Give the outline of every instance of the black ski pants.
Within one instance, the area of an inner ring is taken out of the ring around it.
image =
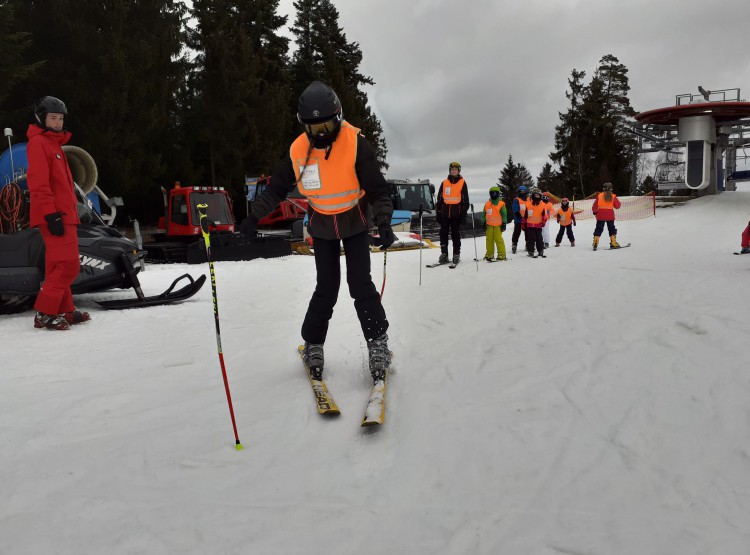
[[[604,226],[606,222],[606,224],[608,229],[609,235],[616,235],[617,231],[613,220],[597,220],[595,227],[594,236],[599,237],[602,235]]]
[[[370,267],[369,233],[363,232],[343,240],[346,263],[346,276],[349,289],[366,340],[378,337],[387,331],[388,323],[378,292],[371,278]],[[317,276],[317,282],[302,327],[301,333],[304,340],[310,343],[321,344],[325,342],[329,324],[337,299],[341,281],[340,256],[340,241],[315,238],[313,244]]]
[[[567,233],[567,236],[572,244],[575,240],[572,229],[572,224],[570,224],[566,226],[560,226],[556,239],[556,244],[560,244],[563,238],[564,233]]]
[[[522,231],[522,227],[520,222],[518,223],[514,223],[514,228],[512,236],[512,243],[513,245],[517,245]]]
[[[544,243],[542,233],[542,228],[533,228],[527,227],[525,231],[526,249],[528,253],[533,254],[535,245],[539,255],[543,254],[544,250]]]
[[[447,218],[443,216],[441,220],[440,237],[440,245],[442,253],[448,254],[448,242],[449,230],[453,246],[453,255],[459,255],[461,250],[461,242],[460,227],[461,217]]]

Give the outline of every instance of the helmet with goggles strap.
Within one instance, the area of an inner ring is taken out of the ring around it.
[[[457,168],[459,173],[460,173],[461,169],[461,167],[460,163],[456,162],[451,162],[449,165],[449,171],[454,168]]]
[[[343,118],[341,104],[335,92],[327,85],[319,81],[313,81],[300,96],[298,102],[298,111],[297,116],[300,123],[304,126],[306,135],[315,148],[326,148],[332,144],[339,132]]]

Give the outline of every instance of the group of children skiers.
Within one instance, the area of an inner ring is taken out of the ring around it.
[[[576,224],[575,214],[568,198],[561,198],[560,208],[555,208],[548,192],[543,192],[536,186],[529,188],[521,184],[511,205],[514,227],[512,238],[512,252],[516,254],[521,232],[525,235],[526,250],[529,257],[546,257],[543,251],[550,246],[550,221],[555,220],[559,225],[554,247],[559,247],[566,234],[571,246],[576,246],[573,228]],[[450,227],[453,244],[453,256],[452,261],[455,265],[460,259],[460,235],[457,230],[469,207],[468,193],[465,181],[460,175],[461,165],[453,161],[449,167],[450,176],[442,183],[438,192],[437,211],[438,220],[441,224],[440,242],[441,252],[439,263],[448,262],[448,232]],[[482,217],[486,231],[486,252],[483,260],[490,262],[507,260],[505,244],[502,234],[509,222],[508,208],[501,198],[501,187],[494,186],[489,189],[489,198],[483,206]],[[605,183],[602,187],[603,191],[596,198],[592,208],[597,220],[594,233],[593,250],[597,250],[600,237],[606,224],[610,237],[610,248],[621,248],[616,239],[615,212],[622,204],[613,192],[611,183]],[[455,205],[451,214],[451,205]]]

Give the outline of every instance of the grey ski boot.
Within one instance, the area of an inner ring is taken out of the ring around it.
[[[305,363],[309,368],[312,379],[317,380],[322,380],[322,376],[324,367],[324,357],[323,344],[314,344],[305,342],[303,359]]]
[[[388,348],[388,338],[387,334],[382,334],[381,336],[367,341],[369,357],[369,367],[374,382],[383,381],[389,368],[391,360],[391,353]]]

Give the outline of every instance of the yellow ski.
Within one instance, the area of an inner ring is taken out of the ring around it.
[[[339,415],[340,411],[328,389],[324,380],[316,380],[311,376],[309,368],[304,362],[304,346],[300,344],[298,351],[305,367],[315,398],[316,405],[319,413],[326,415]]]

